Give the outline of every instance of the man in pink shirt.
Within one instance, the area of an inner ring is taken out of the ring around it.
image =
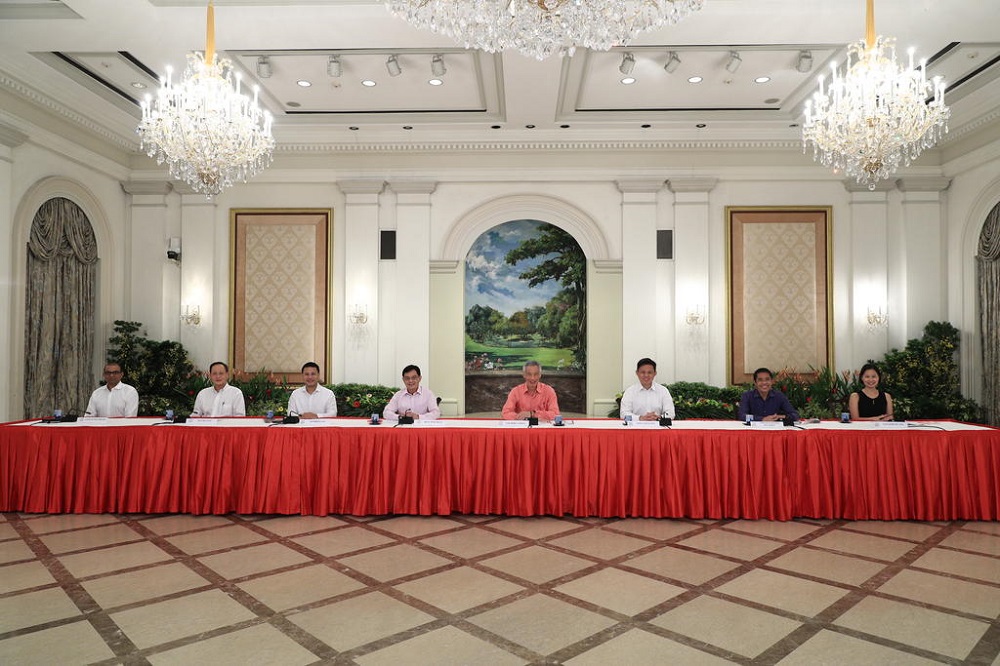
[[[397,420],[401,417],[407,417],[418,420],[435,420],[440,418],[440,412],[435,395],[429,389],[420,386],[421,378],[420,368],[415,365],[407,365],[402,372],[402,378],[405,388],[395,393],[385,408],[382,417],[388,420]]]
[[[536,361],[528,361],[523,368],[524,383],[514,387],[510,392],[502,411],[503,418],[508,420],[523,419],[534,417],[543,420],[552,420],[554,416],[560,414],[556,393],[551,386],[540,382],[541,374],[541,365]]]

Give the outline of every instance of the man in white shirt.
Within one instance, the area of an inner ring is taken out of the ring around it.
[[[654,421],[663,416],[673,419],[675,415],[675,408],[669,390],[661,384],[654,383],[656,372],[656,364],[650,357],[638,360],[636,372],[639,382],[627,388],[622,396],[620,412],[623,417],[630,414],[644,421]]]
[[[87,416],[104,417],[137,417],[139,398],[136,388],[121,382],[123,373],[121,367],[118,363],[107,363],[104,368],[103,375],[106,383],[94,391],[91,396],[85,413]]]
[[[395,393],[384,409],[383,417],[388,420],[398,420],[402,416],[418,419],[435,420],[441,418],[436,396],[429,389],[420,386],[421,378],[421,372],[419,367],[415,365],[407,365],[402,372],[402,378],[405,388]]]
[[[301,371],[303,376],[304,386],[293,391],[289,397],[288,406],[288,415],[295,414],[305,419],[326,418],[337,417],[336,398],[334,392],[319,383],[320,373],[320,367],[314,362],[307,362],[302,367]]]
[[[241,390],[228,384],[229,370],[227,363],[217,361],[210,364],[209,375],[213,386],[202,389],[196,397],[192,416],[215,417],[240,416],[246,416],[244,395]]]

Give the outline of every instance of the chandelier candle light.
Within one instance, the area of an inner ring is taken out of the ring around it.
[[[866,38],[848,46],[848,56],[842,76],[834,62],[832,80],[827,88],[821,76],[818,90],[806,104],[803,128],[803,147],[813,146],[814,157],[824,165],[843,172],[874,191],[878,182],[889,177],[902,165],[907,167],[926,148],[933,146],[946,131],[950,110],[944,103],[944,84],[939,76],[928,82],[926,75],[926,60],[914,69],[913,50],[909,50],[909,65],[905,69],[896,64],[895,39],[876,36],[874,22],[874,0],[867,0]]]
[[[415,26],[448,36],[468,48],[494,53],[514,48],[526,55],[542,60],[555,53],[572,56],[576,48],[581,47],[604,52],[616,46],[625,46],[640,33],[676,23],[692,12],[701,9],[704,0],[385,0],[388,10]]]
[[[214,49],[214,7],[209,1],[207,19],[207,40],[205,53],[189,52],[183,80],[174,85],[169,66],[156,98],[148,96],[142,104],[142,119],[137,129],[143,150],[160,164],[167,162],[171,176],[187,183],[195,190],[211,198],[236,181],[245,182],[271,163],[275,143],[271,133],[272,116],[258,105],[258,90],[254,87],[253,99],[241,93],[241,75],[233,72],[232,62],[225,58],[219,59]]]

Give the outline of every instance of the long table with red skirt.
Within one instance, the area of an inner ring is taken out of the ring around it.
[[[342,514],[472,514],[722,518],[786,520],[798,517],[890,520],[997,520],[1000,515],[1000,430],[949,421],[920,422],[884,427],[870,424],[826,422],[774,429],[717,421],[676,421],[671,428],[625,426],[616,420],[594,419],[524,429],[511,423],[460,419],[393,427],[390,423],[374,426],[361,419],[331,419],[293,425],[267,425],[260,419],[222,419],[166,425],[151,419],[95,419],[72,424],[23,422],[0,425],[0,511],[33,513]]]

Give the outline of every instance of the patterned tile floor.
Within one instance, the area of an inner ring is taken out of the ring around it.
[[[0,663],[5,664],[492,664],[1000,664],[1000,523],[944,523],[878,522],[513,518],[492,516],[396,517],[23,515],[0,515]]]

